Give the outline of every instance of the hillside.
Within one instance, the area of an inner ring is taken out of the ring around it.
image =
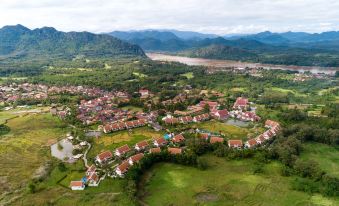
[[[202,58],[215,59],[219,59],[238,60],[244,60],[242,61],[250,60],[258,56],[254,53],[241,49],[220,45],[212,45],[210,46],[193,50],[181,53],[187,56],[194,57]]]
[[[68,32],[68,33],[57,31],[56,29],[49,27],[45,27],[38,29],[31,30],[21,25],[14,26],[6,26],[0,29],[0,58],[4,59],[8,58],[23,59],[21,58],[27,59],[28,58],[33,59],[37,58],[42,59],[49,59],[53,58],[64,59],[71,59],[78,56],[91,57],[109,57],[107,58],[127,56],[128,57],[144,57],[145,55],[143,51],[139,46],[128,43],[108,35],[99,35],[86,32]]]

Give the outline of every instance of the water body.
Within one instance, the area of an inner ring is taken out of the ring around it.
[[[221,68],[226,67],[247,68],[245,67],[253,68],[257,68],[261,67],[265,69],[274,69],[289,70],[302,72],[309,71],[313,73],[320,73],[333,74],[337,71],[339,71],[339,67],[327,67],[305,66],[293,66],[275,65],[256,63],[225,60],[206,59],[202,58],[194,58],[178,56],[156,53],[147,53],[146,55],[151,59],[161,61],[178,62],[193,66],[204,66]]]
[[[59,142],[52,145],[51,146],[51,155],[63,161],[67,161],[66,162],[72,163],[76,161],[73,157],[72,151],[73,153],[73,146],[72,144],[69,140],[65,139],[64,139],[60,141]],[[60,150],[59,151],[58,144],[60,144],[63,148]]]

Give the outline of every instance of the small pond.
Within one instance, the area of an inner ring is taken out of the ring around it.
[[[73,146],[72,143],[68,140],[66,139],[64,139],[52,145],[51,146],[51,154],[52,156],[57,158],[63,161],[70,163],[72,163],[76,161],[77,160],[73,158],[73,153],[72,155],[73,150]],[[59,144],[60,146],[57,145]]]

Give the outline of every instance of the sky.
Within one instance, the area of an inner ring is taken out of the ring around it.
[[[47,26],[53,27],[62,31],[87,31],[97,33],[108,32],[118,30],[171,29],[212,33],[221,35],[228,34],[243,34],[256,33],[264,31],[281,32],[290,31],[319,32],[339,30],[339,0],[333,0],[0,0],[0,26],[21,24],[32,29]]]

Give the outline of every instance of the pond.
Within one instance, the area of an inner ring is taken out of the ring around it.
[[[249,124],[251,123],[238,120],[230,119],[226,121],[226,125],[227,124],[240,127],[245,127],[249,126]]]
[[[51,146],[51,154],[52,156],[57,158],[63,161],[70,163],[73,163],[77,160],[73,158],[73,146],[72,144],[69,140],[65,139],[64,139],[52,145]],[[58,144],[61,145],[62,148],[59,147]]]

